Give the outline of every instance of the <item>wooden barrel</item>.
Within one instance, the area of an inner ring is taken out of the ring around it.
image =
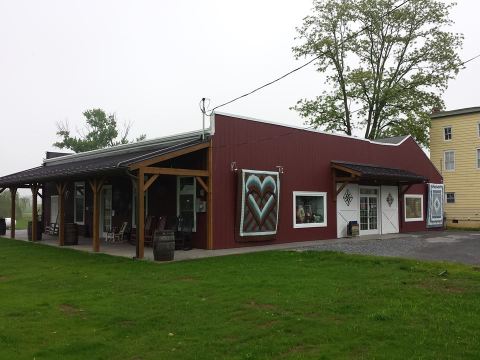
[[[157,261],[170,261],[174,259],[175,241],[175,232],[172,230],[159,230],[154,233],[153,245],[153,249],[154,259]]]
[[[78,245],[78,229],[76,224],[72,223],[66,223],[65,226],[65,230],[64,245]]]
[[[2,235],[6,235],[6,222],[4,218],[0,218],[0,236]]]
[[[42,225],[41,221],[38,221],[36,230],[37,234],[35,241],[39,241],[42,240]],[[28,240],[31,241],[32,241],[32,221],[29,221],[28,223],[27,230]]]

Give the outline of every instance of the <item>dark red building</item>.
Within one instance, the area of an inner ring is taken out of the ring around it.
[[[45,160],[42,166],[0,178],[0,191],[24,187],[43,189],[43,225],[54,223],[76,223],[83,235],[91,236],[94,249],[99,250],[101,236],[113,227],[127,222],[137,246],[137,256],[143,257],[143,246],[150,236],[145,232],[153,226],[170,227],[169,221],[180,216],[192,223],[193,247],[215,249],[333,238],[347,236],[358,227],[360,235],[420,231],[440,226],[443,217],[442,178],[424,152],[410,136],[371,141],[347,136],[329,134],[219,113],[212,117],[210,129],[132,144],[80,154],[66,155]],[[59,243],[63,241],[64,231],[60,225]]]

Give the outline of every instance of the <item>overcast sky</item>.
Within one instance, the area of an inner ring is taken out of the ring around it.
[[[116,114],[119,122],[133,122],[132,137],[143,133],[152,138],[201,128],[201,114],[197,105],[202,97],[211,98],[213,106],[235,97],[288,71],[305,61],[294,61],[291,50],[298,27],[311,8],[311,0],[222,0],[170,0],[152,1],[140,0],[22,1],[0,0],[0,176],[40,165],[46,150],[54,150],[56,122],[68,120],[73,130],[84,122],[82,112],[95,106]],[[290,77],[252,96],[225,107],[222,111],[294,125],[303,125],[297,113],[288,109],[299,99],[319,94],[323,86],[321,76],[310,66]],[[461,55],[464,60],[480,53],[478,17],[480,6],[476,0],[459,0],[452,17],[456,23],[452,31],[464,33],[465,41]],[[448,109],[480,105],[478,99],[480,60],[471,62],[451,85],[444,97]]]

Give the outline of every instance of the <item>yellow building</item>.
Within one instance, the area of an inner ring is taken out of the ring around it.
[[[480,227],[480,106],[449,111],[438,112],[431,115],[430,149],[430,159],[444,177],[446,202],[445,207],[448,227]]]

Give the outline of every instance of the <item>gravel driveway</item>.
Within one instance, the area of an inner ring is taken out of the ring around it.
[[[372,255],[385,256],[400,257],[425,260],[441,260],[476,265],[480,265],[480,232],[452,231],[434,231],[422,233],[386,235],[364,238],[340,239],[327,241],[311,246],[297,248],[297,250],[332,251],[337,251],[346,253]]]

